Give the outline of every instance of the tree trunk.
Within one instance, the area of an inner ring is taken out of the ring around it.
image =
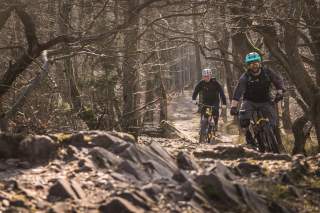
[[[285,95],[284,98],[284,103],[282,115],[283,128],[286,130],[291,130],[292,126],[292,123],[290,113],[290,97],[289,95]]]
[[[310,44],[310,49],[313,54],[315,58],[315,59],[316,81],[319,88],[320,86],[320,27],[319,29],[320,23],[320,19],[319,15],[320,11],[320,5],[319,1],[313,0],[306,0],[304,1],[305,5],[303,15],[303,17],[306,21],[310,36],[312,40],[312,44]]]
[[[192,88],[194,86],[196,81],[200,81],[202,77],[201,74],[201,67],[202,67],[201,63],[200,50],[199,43],[194,43],[195,64],[195,70],[192,70],[191,73],[191,84]],[[192,21],[193,25],[193,29],[194,37],[195,41],[199,42],[199,39],[198,24],[195,16],[194,15]],[[193,10],[193,13],[196,13],[196,8],[194,6]]]
[[[73,109],[84,122],[85,122],[89,129],[95,129],[97,124],[96,121],[95,116],[92,111],[93,110],[88,110],[84,107],[80,96],[80,92],[78,88],[75,76],[75,68],[73,62],[71,58],[65,58],[64,61],[64,69],[68,84],[69,88],[69,93]],[[73,4],[73,1],[67,0],[60,0],[61,9],[63,17],[59,20],[59,26],[61,33],[65,33],[69,32],[68,26],[70,26],[71,22],[71,12]],[[64,49],[66,54],[71,54],[71,50],[67,44],[63,44]]]
[[[139,73],[136,64],[138,60],[137,51],[138,45],[137,36],[138,38],[139,20],[139,16],[134,12],[134,8],[139,4],[139,0],[124,0],[123,2],[125,10],[125,21],[131,20],[131,25],[124,33],[124,44],[126,48],[125,51],[123,67],[123,114],[134,112],[136,108],[138,108],[139,101],[139,97],[137,94],[139,87]],[[132,127],[138,127],[138,115],[136,114],[140,112],[136,112],[129,118],[125,119],[122,125],[124,129],[128,130]]]
[[[294,143],[294,147],[292,152],[293,156],[295,154],[306,154],[305,149],[304,149],[307,138],[309,137],[310,131],[311,128],[307,129],[307,131],[305,127],[308,122],[308,120],[306,116],[304,114],[304,116],[297,118],[294,122],[292,126],[292,130],[294,135],[295,140]]]

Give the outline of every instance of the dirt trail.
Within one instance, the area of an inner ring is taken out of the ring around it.
[[[187,135],[197,139],[199,138],[198,134],[200,125],[199,126],[200,119],[200,115],[197,111],[197,106],[191,102],[192,91],[184,91],[184,93],[172,100],[168,108],[169,119],[176,127]],[[226,132],[226,123],[220,118],[219,122],[219,126],[217,136],[217,142],[230,143],[238,139],[238,135],[231,135]]]

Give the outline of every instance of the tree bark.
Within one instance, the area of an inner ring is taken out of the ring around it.
[[[194,15],[192,21],[193,25],[193,29],[194,37],[195,41],[197,41],[194,45],[195,69],[190,71],[191,73],[191,84],[192,88],[194,86],[196,81],[200,81],[202,77],[201,74],[201,69],[202,69],[200,53],[199,40],[198,24],[195,16]],[[195,6],[193,9],[193,13],[195,13],[197,12]]]
[[[125,9],[125,20],[131,19],[131,26],[125,31],[124,36],[124,44],[126,48],[125,51],[123,69],[123,114],[133,111],[138,107],[139,101],[139,97],[137,94],[139,87],[139,73],[136,64],[138,60],[137,53],[138,43],[137,39],[138,35],[139,23],[139,17],[137,13],[133,10],[138,6],[140,0],[126,0],[122,2]],[[122,125],[124,129],[129,130],[130,127],[138,127],[138,122],[137,115],[133,115],[131,120],[131,118],[126,119]]]
[[[93,113],[92,109],[90,110],[85,108],[83,104],[80,96],[80,92],[78,88],[77,83],[75,76],[75,68],[72,59],[68,57],[68,58],[64,59],[64,69],[68,83],[71,102],[73,109],[84,122],[85,122],[89,129],[95,129],[97,125],[97,120],[94,118],[96,117]],[[60,0],[60,3],[63,17],[60,19],[59,24],[60,31],[63,33],[68,33],[69,31],[68,26],[72,25],[71,24],[71,13],[72,9],[73,1],[69,0]],[[71,51],[68,44],[63,44],[63,46],[67,55],[71,55]]]
[[[292,123],[290,113],[290,97],[289,95],[285,95],[284,98],[284,103],[282,115],[283,128],[286,130],[291,130],[292,126]]]
[[[311,128],[307,129],[305,127],[308,122],[308,120],[306,115],[303,115],[295,120],[292,126],[292,130],[294,135],[295,140],[294,143],[294,147],[292,152],[293,156],[295,154],[306,154],[305,147],[304,149],[306,141],[309,136]]]

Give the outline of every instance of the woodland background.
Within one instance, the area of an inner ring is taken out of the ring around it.
[[[154,125],[167,118],[167,104],[173,96],[193,87],[200,77],[200,70],[207,67],[214,68],[217,79],[224,85],[226,92],[230,98],[239,77],[245,70],[243,59],[248,52],[257,51],[262,54],[265,65],[280,73],[284,77],[287,91],[279,111],[281,129],[293,133],[295,144],[293,153],[303,153],[306,140],[320,143],[320,2],[316,0],[236,0],[34,0],[1,0],[0,21],[0,94],[1,127],[2,131],[17,133],[25,132],[42,134],[51,132],[90,129],[129,131],[136,131],[148,125]],[[48,61],[40,54],[46,50],[48,54]]]

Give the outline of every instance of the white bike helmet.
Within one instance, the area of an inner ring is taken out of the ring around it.
[[[211,77],[212,73],[212,70],[208,68],[204,69],[202,71],[202,76],[209,76],[210,75]]]

